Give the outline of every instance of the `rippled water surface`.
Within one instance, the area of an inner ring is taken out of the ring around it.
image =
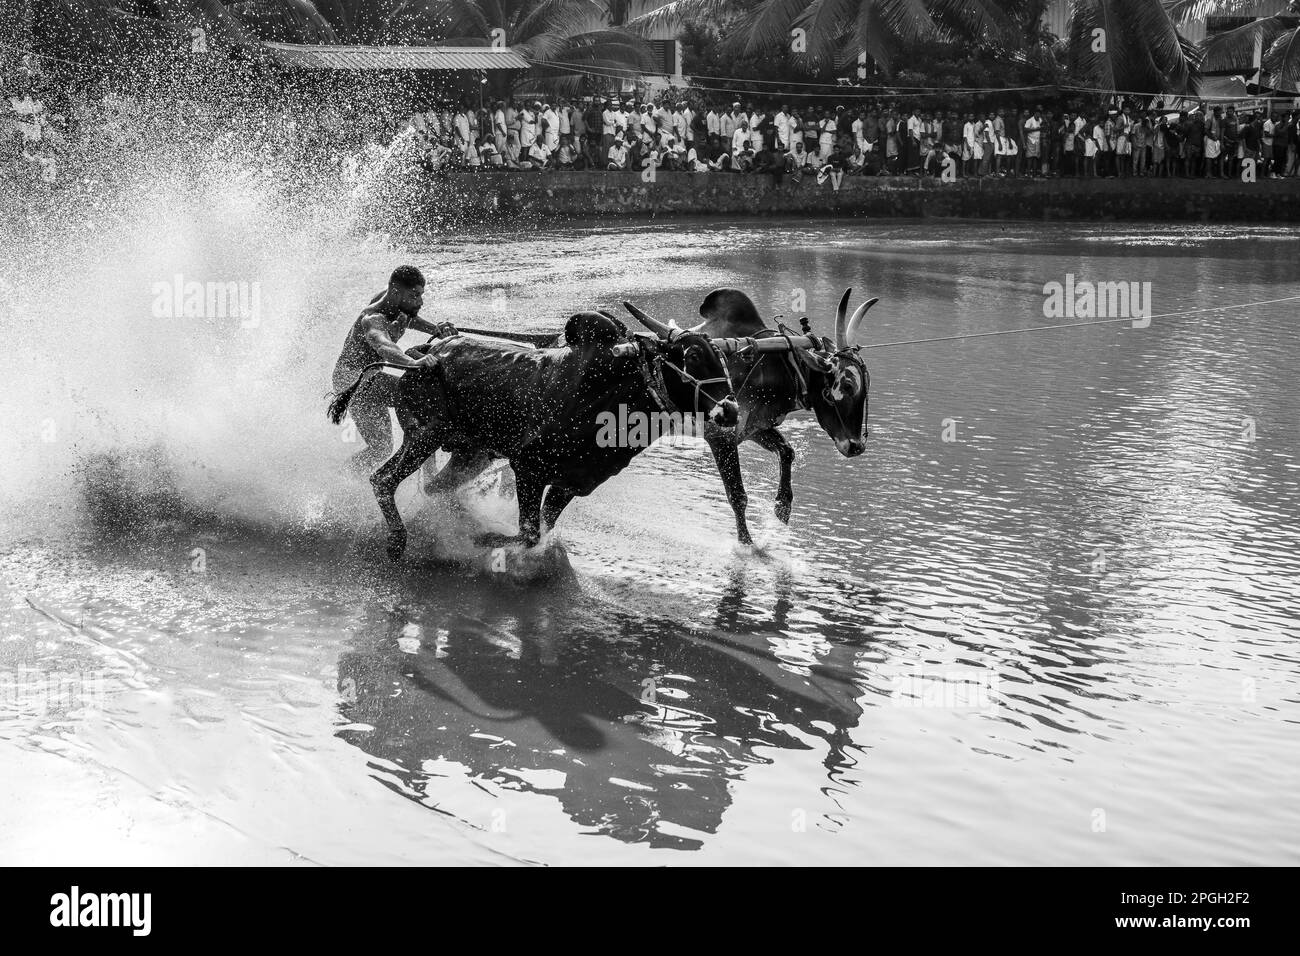
[[[379,518],[364,486],[261,449],[255,466],[288,492],[273,504],[236,487],[214,505],[195,491],[213,456],[245,447],[123,448],[119,454],[67,454],[64,478],[5,511],[0,567],[0,860],[43,862],[495,863],[1236,864],[1300,862],[1298,611],[1300,584],[1299,301],[1239,306],[1299,294],[1296,234],[1265,228],[755,222],[605,226],[430,241],[417,255],[432,279],[425,314],[481,326],[554,329],[569,311],[631,299],[653,314],[690,322],[704,293],[723,284],[748,290],[766,315],[798,315],[798,294],[824,332],[842,287],[881,297],[861,336],[876,344],[1047,324],[1044,283],[1078,279],[1150,282],[1154,319],[1144,330],[1125,323],[870,350],[870,439],[863,457],[843,460],[807,413],[783,426],[796,452],[794,517],[786,528],[772,516],[776,460],[752,443],[741,450],[757,549],[738,547],[722,487],[704,445],[657,446],[563,517],[544,581],[521,587],[474,569],[473,530],[511,526],[512,500],[495,475],[459,497],[463,514],[424,505],[411,487],[398,498],[416,533],[408,562],[394,569],[382,555]],[[323,303],[294,374],[321,387],[345,326],[382,274],[372,261],[327,261],[348,294]],[[303,435],[339,463],[350,453],[314,406],[284,410],[271,394],[257,411],[265,421],[301,414]],[[110,427],[92,415],[98,374],[67,389],[71,431]],[[222,351],[228,369],[254,362],[251,345]],[[215,423],[242,398],[231,394],[203,411]]]

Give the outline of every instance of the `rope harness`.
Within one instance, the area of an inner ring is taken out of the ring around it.
[[[700,379],[670,361],[664,355],[656,353],[652,362],[648,360],[644,348],[640,350],[639,368],[653,398],[663,412],[680,412],[668,393],[662,370],[664,366],[673,369],[684,382],[694,386],[693,403],[693,411],[701,413],[710,412],[721,404],[721,400],[714,399],[704,391],[704,387],[711,384],[724,383],[730,387],[730,380],[725,374],[725,363],[719,354],[720,363],[724,369],[724,376]],[[700,407],[701,395],[709,401],[708,409],[704,409]]]

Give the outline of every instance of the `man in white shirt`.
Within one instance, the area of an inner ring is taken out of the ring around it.
[[[774,118],[776,146],[781,153],[789,152],[790,144],[791,119],[788,107],[783,105]]]
[[[546,149],[551,152],[558,148],[560,129],[560,122],[559,117],[549,104],[543,104],[543,110],[541,116],[541,121],[543,125],[543,139]]]
[[[607,98],[602,112],[601,143],[602,152],[607,156],[610,148],[614,143],[617,130],[617,116],[611,102]]]
[[[706,131],[709,136],[722,136],[722,115],[719,110],[711,106],[706,115]]]
[[[733,156],[737,156],[746,149],[750,141],[750,135],[747,121],[743,116],[738,119],[732,135],[731,144],[731,149]]]
[[[507,139],[507,126],[504,108],[502,101],[496,101],[492,116],[492,131],[494,143],[499,153],[504,153]]]
[[[528,158],[535,168],[545,168],[548,164],[549,159],[551,155],[551,151],[547,145],[544,138],[539,137],[534,140],[527,153]]]
[[[454,117],[455,140],[457,149],[468,159],[470,150],[470,128],[468,115],[466,107],[462,105],[457,110]]]
[[[627,168],[628,154],[623,142],[621,138],[616,137],[607,154],[607,170],[622,171]]]
[[[696,114],[688,104],[682,104],[679,111],[682,121],[682,131],[679,137],[687,144],[688,148],[693,144],[695,137],[694,122]]]
[[[537,118],[541,103],[535,103],[530,106],[526,106],[521,112],[521,119],[520,137],[521,149],[526,153],[537,138]]]
[[[734,103],[731,111],[724,114],[721,119],[721,135],[725,141],[730,140],[737,128],[739,119],[741,115],[739,103]]]

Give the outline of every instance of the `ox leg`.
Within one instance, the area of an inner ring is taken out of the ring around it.
[[[424,492],[431,496],[441,493],[454,491],[478,475],[492,463],[491,455],[484,453],[470,453],[456,450],[445,465],[430,477],[427,465],[424,477]]]
[[[791,512],[792,501],[791,470],[795,455],[787,440],[776,428],[772,427],[756,433],[752,437],[760,446],[779,455],[780,477],[775,502],[774,513],[782,522],[788,524]]]
[[[525,546],[530,548],[536,546],[540,539],[540,525],[542,504],[545,484],[542,479],[529,473],[516,470],[516,485],[519,514],[519,528],[521,540]]]
[[[706,428],[705,438],[711,448],[731,506],[734,512],[738,539],[743,544],[752,544],[752,538],[749,532],[746,521],[747,498],[739,465],[738,447],[734,431]]]
[[[569,504],[574,496],[572,491],[552,485],[546,494],[542,512],[542,520],[544,529],[553,529],[564,508]]]
[[[434,428],[423,428],[406,432],[401,448],[372,475],[370,480],[380,508],[388,527],[387,553],[392,560],[399,560],[407,544],[407,533],[394,499],[395,491],[402,481],[416,472],[427,459],[432,456],[439,444],[439,437]]]

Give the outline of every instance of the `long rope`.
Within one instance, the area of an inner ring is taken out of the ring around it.
[[[1025,328],[980,332],[911,340],[904,340],[860,346],[862,350],[874,349],[897,346],[949,341],[972,338],[1101,325],[1134,321],[1134,317],[1123,317]],[[1200,313],[1273,304],[1300,299],[1300,294],[1280,298],[1233,305],[1202,308],[1145,317],[1148,321]]]

